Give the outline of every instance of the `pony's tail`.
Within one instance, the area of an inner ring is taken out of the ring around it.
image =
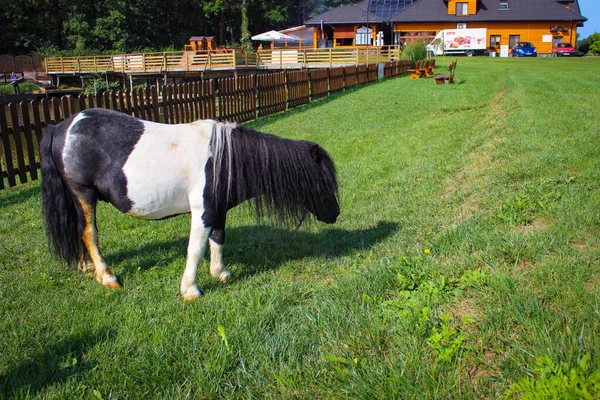
[[[78,261],[80,253],[80,243],[81,239],[78,230],[78,222],[77,212],[72,195],[56,165],[53,154],[53,142],[56,131],[55,126],[47,126],[40,144],[41,169],[42,179],[41,186],[42,210],[49,242],[49,246],[55,255],[70,265],[75,265]]]

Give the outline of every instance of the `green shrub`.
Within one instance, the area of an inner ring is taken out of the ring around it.
[[[99,92],[110,91],[117,91],[121,89],[120,82],[111,82],[107,80],[106,76],[97,75],[92,79],[86,81],[83,93],[87,95],[88,94],[95,94]]]
[[[418,60],[424,60],[427,58],[427,54],[426,47],[424,42],[413,42],[415,43],[410,43],[406,45],[402,51],[401,55],[401,59],[411,60],[414,66]]]
[[[600,370],[590,371],[589,368],[590,354],[585,354],[576,366],[571,368],[565,363],[556,363],[548,356],[541,357],[536,360],[535,367],[535,376],[523,378],[517,383],[512,386],[506,394],[506,400],[518,396],[523,399],[597,399],[600,395]]]

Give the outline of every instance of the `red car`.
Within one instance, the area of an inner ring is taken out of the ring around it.
[[[571,56],[575,52],[575,48],[573,47],[571,43],[565,42],[558,42],[555,47],[552,55],[555,57],[558,56]]]

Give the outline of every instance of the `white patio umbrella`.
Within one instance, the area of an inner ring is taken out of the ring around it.
[[[298,41],[298,39],[280,32],[273,30],[267,32],[256,35],[251,37],[252,40],[259,41],[273,41],[277,40],[284,41]]]

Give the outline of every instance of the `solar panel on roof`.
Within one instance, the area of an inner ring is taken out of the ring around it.
[[[368,7],[368,11],[372,13],[385,20],[402,11],[407,7],[418,1],[419,0],[369,0]]]

